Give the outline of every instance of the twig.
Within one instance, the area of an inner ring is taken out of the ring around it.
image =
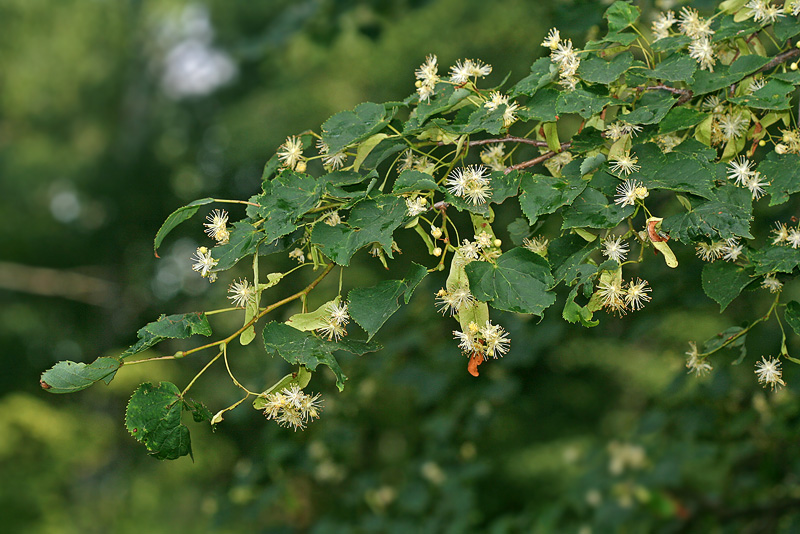
[[[650,86],[639,88],[640,91],[649,90],[664,90],[676,94],[681,95],[676,104],[678,106],[683,104],[690,100],[693,96],[693,92],[688,89],[675,88],[667,85],[659,84],[660,85]]]
[[[549,159],[557,155],[557,154],[571,146],[570,142],[561,143],[559,152],[549,151],[536,158],[519,163],[506,168],[504,172],[506,175],[515,170],[519,170],[531,167]]]
[[[800,49],[796,48],[792,48],[792,49],[777,55],[771,60],[766,64],[754,72],[753,74],[755,74],[769,70],[781,63],[798,56],[800,56]]]

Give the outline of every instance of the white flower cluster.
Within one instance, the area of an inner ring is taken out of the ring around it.
[[[551,50],[550,57],[552,62],[558,65],[560,81],[561,86],[570,92],[575,89],[580,79],[576,74],[580,64],[580,59],[577,52],[573,48],[571,39],[561,40],[559,31],[555,28],[552,28],[544,40],[541,45]]]
[[[772,390],[786,385],[782,378],[781,361],[777,358],[773,358],[771,357],[768,359],[762,356],[761,361],[757,362],[755,373],[758,379],[758,383],[763,383],[764,387],[770,386]]]
[[[781,154],[791,153],[794,154],[800,154],[800,133],[796,130],[781,130],[782,134],[781,142],[775,145],[774,149],[776,153]]]
[[[597,288],[596,294],[600,299],[602,307],[608,311],[617,313],[622,315],[630,311],[637,311],[643,308],[645,303],[651,300],[649,294],[651,291],[647,281],[637,278],[636,281],[631,280],[626,286],[622,281],[616,278],[608,280],[601,280]]]
[[[490,185],[490,180],[487,174],[487,168],[482,165],[468,165],[470,166],[455,168],[449,175],[445,184],[449,192],[455,196],[464,198],[468,200],[474,205],[479,205],[484,203],[491,198],[492,191]]]
[[[282,165],[287,168],[301,172],[305,172],[307,164],[303,155],[303,144],[301,139],[296,136],[290,136],[279,148],[277,155]]]
[[[478,355],[482,355],[485,361],[490,356],[496,359],[509,351],[510,339],[507,333],[501,326],[492,324],[488,319],[483,326],[479,326],[474,322],[470,322],[465,332],[457,331],[453,331],[454,336],[459,342],[459,347],[466,354],[473,356]]]
[[[438,72],[438,60],[436,55],[431,54],[426,57],[426,60],[415,72],[417,92],[419,96],[420,102],[429,102],[431,97],[435,92],[435,86],[441,79]],[[479,60],[466,59],[459,60],[450,69],[450,76],[449,80],[452,84],[459,85],[464,85],[472,78],[481,78],[489,75],[492,71],[491,65],[486,64]]]
[[[299,429],[304,429],[308,422],[320,418],[321,404],[321,394],[309,395],[304,393],[298,385],[293,385],[289,388],[284,388],[281,392],[271,393],[266,396],[266,405],[263,412],[267,420],[275,420],[280,426],[293,427],[295,431]]]
[[[689,46],[689,55],[697,61],[702,69],[713,72],[713,67],[716,62],[710,36],[716,33],[710,28],[712,20],[699,17],[699,13],[695,8],[683,7],[680,12],[679,18],[676,19],[674,12],[661,13],[651,26],[654,39],[656,41],[670,36],[670,31],[675,22],[679,22],[678,27],[680,33],[689,37],[693,40]]]
[[[346,326],[349,322],[350,318],[348,310],[348,306],[346,302],[338,304],[330,304],[328,310],[328,315],[323,319],[325,324],[321,327],[315,330],[324,336],[329,340],[333,340],[337,341],[347,335]]]
[[[509,96],[503,94],[497,91],[492,91],[489,96],[489,100],[483,106],[491,111],[496,110],[500,105],[504,105],[505,107],[503,114],[503,126],[507,128],[517,120],[517,116],[516,113],[520,106],[514,101],[509,102]]]
[[[321,139],[319,139],[316,144],[319,153],[322,158],[322,162],[324,167],[329,170],[336,170],[342,168],[347,159],[347,156],[342,150],[334,154],[330,154],[329,146]]]
[[[505,170],[505,165],[504,163],[505,155],[504,151],[505,147],[504,143],[497,143],[485,148],[480,154],[481,161],[493,171],[501,171]]]
[[[715,240],[710,242],[701,241],[696,244],[696,255],[704,261],[713,262],[719,259],[732,262],[737,260],[743,251],[743,245],[739,241],[737,237],[721,240]]]
[[[221,210],[215,209],[206,217],[207,223],[204,223],[205,228],[205,233],[216,241],[220,245],[229,243],[230,234],[227,228],[228,214],[225,210]]]
[[[202,277],[209,279],[209,282],[214,282],[217,277],[216,273],[211,272],[212,268],[217,265],[218,261],[211,256],[211,251],[204,247],[198,247],[192,258],[195,263],[192,265],[192,269],[200,273]]]
[[[729,162],[727,172],[728,178],[734,180],[735,185],[749,189],[752,195],[753,200],[757,200],[762,197],[765,193],[764,187],[769,185],[770,182],[764,180],[760,172],[752,169],[752,162],[747,159],[745,155],[741,155],[737,158]]]
[[[416,156],[411,149],[407,149],[401,156],[398,171],[401,172],[408,170],[414,170],[432,175],[436,165],[425,155]]]
[[[636,204],[636,200],[642,200],[649,196],[649,192],[642,182],[636,181],[637,180],[626,179],[616,187],[616,194],[615,203],[621,207],[628,205],[632,206]]]

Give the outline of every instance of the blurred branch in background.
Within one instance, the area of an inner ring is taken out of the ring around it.
[[[44,296],[59,297],[96,306],[111,308],[115,301],[114,296],[119,292],[116,284],[97,277],[83,274],[74,271],[45,268],[0,261],[0,288]]]

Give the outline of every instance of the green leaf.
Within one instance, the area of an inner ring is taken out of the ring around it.
[[[758,165],[758,169],[770,183],[765,189],[771,197],[769,206],[779,205],[788,201],[791,195],[800,191],[800,180],[797,179],[797,170],[800,169],[800,156],[793,154],[786,154],[780,155],[774,152],[770,152]]]
[[[652,124],[660,122],[670,110],[677,100],[669,92],[661,91],[652,91],[646,93],[636,102],[636,108],[627,115],[622,117],[625,121],[634,124]]]
[[[368,333],[368,342],[383,325],[400,307],[400,297],[405,294],[405,302],[408,303],[414,290],[427,273],[427,268],[414,263],[411,270],[404,280],[388,280],[371,287],[353,289],[348,293],[349,310],[351,317]]]
[[[603,16],[608,20],[608,24],[609,32],[618,32],[623,30],[634,24],[642,12],[639,8],[627,2],[619,0],[611,5],[605,12]]]
[[[741,332],[744,328],[736,326],[738,327],[731,327],[719,333],[705,341],[702,346],[701,352],[709,352],[717,349]],[[730,350],[741,346],[741,355],[744,356],[746,350],[744,344],[747,335],[742,335],[730,344],[726,346],[726,349]],[[731,364],[734,365],[741,363],[741,358]]]
[[[366,140],[359,144],[356,157],[353,164],[354,171],[358,171],[365,160],[376,146],[389,136],[384,133],[379,133],[370,137]]]
[[[714,198],[715,180],[725,180],[725,164],[710,163],[703,158],[696,155],[675,151],[665,154],[654,143],[647,143],[642,145],[635,145],[635,151],[642,169],[632,176],[639,179],[650,189],[666,189],[678,192],[690,193],[708,199]]]
[[[499,204],[508,198],[516,196],[519,190],[521,177],[528,173],[522,173],[514,170],[507,174],[503,171],[495,171],[490,174],[491,186],[492,195],[489,202]]]
[[[593,115],[601,112],[605,106],[616,102],[607,96],[605,89],[591,87],[587,89],[582,88],[578,88],[573,91],[561,93],[557,98],[556,103],[556,109],[558,113],[578,113],[582,118],[587,119]]]
[[[311,312],[294,314],[287,319],[286,324],[300,331],[312,331],[321,328],[327,324],[326,318],[330,316],[332,307],[339,305],[340,297],[337,296],[335,299],[324,303],[315,310]]]
[[[694,75],[694,83],[690,84],[690,88],[696,96],[719,90],[739,81],[745,77],[751,74],[766,64],[771,59],[756,55],[748,55],[740,57],[729,66],[725,65],[716,65],[714,72],[702,70],[697,71]]]
[[[138,340],[136,343],[121,354],[122,358],[141,352],[166,339],[184,339],[196,334],[210,336],[212,331],[205,314],[201,312],[186,313],[167,316],[162,314],[157,321],[149,323],[137,331]]]
[[[399,175],[394,184],[392,192],[396,194],[419,191],[426,191],[430,190],[437,191],[441,191],[435,180],[429,174],[414,170],[406,170]]]
[[[651,47],[654,52],[671,52],[683,48],[692,42],[692,39],[683,35],[677,35],[660,39],[652,43]]]
[[[629,52],[624,52],[614,57],[611,61],[607,61],[593,54],[582,60],[578,70],[578,74],[581,80],[592,83],[609,84],[613,82],[626,70],[630,67],[633,62],[633,55]]]
[[[705,263],[702,273],[702,287],[707,296],[711,298],[720,305],[720,312],[724,311],[726,307],[731,303],[752,280],[744,268],[732,263],[724,262]]]
[[[800,33],[800,21],[795,17],[786,16],[779,19],[772,27],[776,37],[781,41],[784,41]]]
[[[562,229],[575,228],[613,228],[635,211],[633,206],[620,206],[612,202],[598,190],[587,186],[568,208],[564,208]]]
[[[733,103],[758,109],[782,110],[790,108],[790,97],[795,88],[793,84],[778,80],[770,80],[761,88],[750,94],[739,97],[734,97],[727,99]]]
[[[255,253],[258,249],[259,245],[265,236],[252,225],[244,221],[235,222],[230,231],[229,243],[223,245],[219,245],[211,250],[212,256],[218,262],[212,270],[214,272],[219,272],[227,270],[234,266],[238,261],[245,257]]]
[[[189,429],[181,423],[183,405],[179,390],[173,383],[162,382],[156,386],[150,383],[144,383],[139,386],[129,401],[126,412],[126,428],[135,439],[145,445],[149,454],[158,459],[176,459],[191,453],[191,446]]]
[[[683,53],[675,53],[662,61],[653,69],[648,69],[643,72],[646,76],[660,80],[674,82],[681,82],[689,80],[697,69],[697,61]]]
[[[714,199],[709,201],[700,203],[687,213],[683,213],[666,217],[662,224],[662,229],[671,236],[685,243],[689,243],[696,238],[718,235],[722,240],[738,236],[752,239],[750,232],[750,225],[752,206],[751,194],[748,190],[731,185],[724,185],[714,192]]]
[[[583,238],[576,234],[569,234],[552,241],[548,247],[548,256],[556,284],[564,281],[569,285],[579,276],[583,269],[584,261],[588,258],[590,254],[596,250],[598,246],[598,242],[588,242]]]
[[[317,224],[312,231],[311,238],[312,243],[318,245],[324,254],[339,265],[347,265],[355,252],[370,243],[375,242],[380,243],[386,253],[392,258],[391,246],[393,233],[402,223],[406,215],[406,206],[404,200],[394,195],[379,195],[373,198],[369,198],[359,201],[353,208],[346,224],[340,224],[334,227],[323,224]]]
[[[750,19],[737,22],[732,14],[729,10],[728,14],[720,18],[712,24],[712,29],[716,31],[711,37],[713,42],[718,42],[735,37],[747,37],[760,29],[761,25]]]
[[[76,392],[87,388],[102,379],[107,385],[111,381],[123,362],[119,359],[107,357],[100,357],[90,364],[78,363],[70,361],[61,361],[41,375],[40,382],[41,387],[50,393],[62,394]]]
[[[449,110],[472,94],[469,90],[462,88],[457,89],[451,84],[441,83],[436,85],[434,97],[428,102],[420,102],[417,106],[410,114],[409,119],[406,123],[404,129],[404,133],[408,134],[422,127],[425,122],[432,116]]]
[[[800,263],[800,250],[794,249],[788,246],[774,245],[767,245],[762,248],[754,251],[748,254],[748,258],[755,266],[755,275],[763,275],[772,272],[776,272],[791,273]]]
[[[201,402],[190,399],[183,399],[184,409],[192,413],[193,420],[198,423],[212,420],[213,415],[207,407],[206,405]]]
[[[518,115],[522,121],[529,121],[533,120],[549,122],[556,120],[557,113],[556,108],[557,100],[561,93],[557,90],[551,87],[546,87],[536,93],[535,97],[531,98],[524,107],[519,110]]]
[[[540,256],[522,247],[517,247],[501,255],[494,264],[478,261],[470,262],[465,268],[471,290],[476,299],[489,303],[494,309],[538,315],[542,315],[544,310],[555,302],[555,293],[548,291],[554,283],[548,262]]]
[[[361,169],[364,170],[376,169],[382,162],[394,154],[403,150],[408,146],[406,143],[400,142],[395,139],[384,139],[370,152],[361,165]]]
[[[557,72],[557,69],[548,57],[543,57],[536,60],[531,67],[531,73],[520,81],[508,91],[511,98],[521,95],[533,96],[538,90],[546,86],[553,81]]]
[[[583,180],[580,173],[581,163],[577,161],[573,161],[562,170],[562,177],[558,178],[539,174],[532,175],[527,173],[523,174],[520,186],[521,192],[519,199],[522,210],[532,226],[541,215],[552,213],[562,206],[569,204],[586,188],[587,182]]]
[[[352,111],[339,112],[328,119],[321,127],[323,140],[329,148],[329,153],[334,154],[341,151],[349,145],[365,140],[378,132],[387,125],[391,117],[387,117],[386,108],[380,104],[367,102],[360,104]]]
[[[325,182],[317,180],[309,175],[288,170],[284,170],[276,179],[262,184],[264,193],[250,199],[260,205],[256,207],[249,206],[246,213],[253,218],[265,218],[261,228],[267,242],[271,242],[278,238],[293,232],[297,227],[296,221],[308,211],[316,206],[320,199]]]
[[[504,104],[492,110],[483,106],[474,109],[469,115],[465,123],[456,123],[442,127],[445,131],[456,134],[470,134],[482,131],[486,131],[493,135],[497,135],[503,127],[503,115],[506,108]]]
[[[686,129],[701,123],[709,114],[688,107],[680,106],[671,109],[659,124],[659,134],[665,134]]]
[[[277,354],[291,364],[302,364],[309,370],[314,371],[319,364],[327,365],[336,377],[336,383],[339,390],[343,390],[346,378],[332,353],[337,350],[343,350],[356,354],[363,354],[381,349],[379,344],[344,339],[338,342],[324,340],[310,333],[300,331],[283,323],[271,322],[264,327],[263,336],[266,351],[270,354]]]
[[[789,326],[792,328],[797,335],[800,335],[800,303],[794,300],[788,302],[785,311],[784,318]]]
[[[157,250],[167,235],[176,227],[196,214],[200,206],[209,204],[215,201],[213,198],[204,198],[192,202],[176,210],[169,215],[156,234],[154,241],[154,253],[158,258]]]

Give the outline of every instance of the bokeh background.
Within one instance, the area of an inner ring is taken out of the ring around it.
[[[262,165],[288,135],[318,127],[328,116],[362,102],[401,100],[414,91],[413,70],[432,52],[445,67],[464,57],[477,57],[495,66],[489,83],[520,79],[543,50],[538,44],[550,26],[579,42],[602,27],[603,1],[378,0],[151,1],[3,0],[0,4],[0,208],[6,220],[0,236],[0,519],[6,533],[148,533],[551,532],[800,532],[799,373],[791,366],[784,371],[789,387],[773,394],[756,385],[752,365],[761,354],[777,354],[779,339],[774,321],[753,330],[742,365],[731,366],[739,351],[718,354],[710,378],[687,377],[683,365],[689,340],[701,341],[768,308],[770,296],[759,290],[742,295],[722,316],[700,288],[700,266],[686,247],[679,247],[680,273],[649,261],[640,274],[655,288],[647,310],[621,319],[606,317],[592,331],[563,323],[556,304],[541,322],[494,312],[513,337],[512,352],[472,378],[451,337],[455,322],[436,315],[432,297],[446,275],[429,275],[413,299],[378,335],[383,352],[341,359],[349,384],[338,394],[328,371],[317,372],[309,388],[325,395],[324,416],[302,433],[281,429],[244,404],[216,429],[190,423],[195,458],[163,463],[148,457],[122,426],[126,401],[139,382],[169,380],[183,387],[207,358],[125,367],[113,382],[70,396],[50,396],[38,387],[39,374],[60,359],[88,362],[132,345],[137,328],[163,314],[193,311],[210,299],[224,300],[226,281],[211,286],[190,270],[190,254],[205,241],[199,217],[170,236],[158,260],[152,254],[152,236],[171,210],[199,197],[246,198],[259,190]],[[265,356],[256,343],[231,357],[237,374],[252,389],[262,389],[287,372],[284,363]],[[395,273],[386,273],[372,257],[359,252],[348,288],[402,275],[409,260],[428,262],[413,238],[398,238],[403,252]],[[240,398],[222,370],[212,368],[191,391],[215,412]],[[774,217],[786,220],[795,205],[764,212],[763,240]],[[302,277],[282,283],[276,295],[288,294],[308,281]],[[519,214],[510,206],[497,217],[508,224]],[[185,345],[164,345],[151,354],[169,354]],[[292,266],[286,258],[273,260],[275,272]],[[212,325],[222,331],[235,325],[216,318]],[[796,336],[788,350],[800,354]]]

